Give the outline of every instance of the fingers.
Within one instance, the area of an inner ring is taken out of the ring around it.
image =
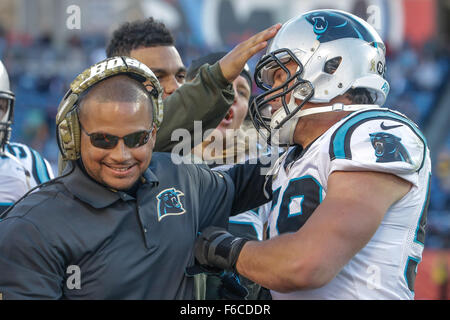
[[[265,46],[267,44],[267,40],[273,38],[281,27],[281,23],[278,23],[258,33],[242,43],[246,48],[247,49],[260,48],[261,50],[261,46]]]
[[[266,41],[259,43],[248,50],[246,51],[248,55],[246,56],[248,56],[247,60],[249,59],[258,52],[262,50],[267,47],[268,42]]]
[[[254,55],[266,47],[269,40],[275,36],[278,31],[281,27],[281,23],[278,23],[258,33],[246,40],[237,45],[234,49],[221,59],[219,63],[223,74],[226,79],[231,83],[240,73],[244,67],[246,62]]]
[[[281,24],[278,23],[260,32],[243,42],[237,45],[231,52],[236,53],[236,58],[240,58],[243,67],[247,61],[249,59],[255,54],[263,49],[267,46],[267,41],[274,37],[278,31],[281,27]]]

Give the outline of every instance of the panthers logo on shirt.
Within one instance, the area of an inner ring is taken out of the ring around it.
[[[169,215],[180,215],[186,212],[180,199],[180,196],[184,196],[184,193],[174,188],[170,188],[164,190],[159,193],[156,197],[158,201],[157,205],[158,207],[158,221],[161,221],[165,217]]]
[[[385,162],[402,161],[413,164],[407,151],[400,141],[402,139],[394,135],[383,132],[370,133],[371,143],[375,150],[376,162]]]

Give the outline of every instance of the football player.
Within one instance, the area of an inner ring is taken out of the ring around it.
[[[205,229],[196,242],[196,256],[200,264],[233,270],[271,290],[273,299],[412,299],[417,268],[423,253],[431,171],[429,151],[425,137],[416,125],[405,116],[391,109],[382,108],[389,91],[389,85],[385,78],[385,47],[382,40],[372,26],[354,15],[338,10],[315,10],[293,18],[283,25],[256,67],[256,84],[266,92],[256,97],[250,108],[255,126],[271,143],[293,146],[273,168],[273,196],[272,207],[268,220],[267,241],[258,242],[234,237],[226,231],[217,228]],[[272,105],[271,116],[267,117],[260,112],[268,104]]]
[[[35,186],[53,178],[52,170],[49,164],[38,152],[23,144],[17,143],[10,143],[11,127],[13,119],[15,96],[10,89],[9,77],[3,64],[0,60],[0,182],[0,214],[10,206],[30,189]]]

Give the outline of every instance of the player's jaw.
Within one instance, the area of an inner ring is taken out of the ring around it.
[[[273,114],[281,108],[283,107],[283,104],[282,99],[285,99],[287,105],[289,102],[291,93],[289,93],[284,96],[280,97],[279,97],[270,101],[271,110],[271,114],[273,117]]]

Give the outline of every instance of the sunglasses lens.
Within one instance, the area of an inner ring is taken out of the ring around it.
[[[102,133],[93,133],[88,135],[90,136],[90,140],[92,145],[98,148],[106,149],[110,149],[114,148],[117,144],[120,138],[116,136],[108,134]],[[123,138],[125,145],[130,148],[136,148],[141,146],[147,143],[150,137],[151,131],[140,131],[128,135]]]
[[[150,134],[150,132],[144,131],[139,131],[141,132],[136,132],[128,135],[123,138],[125,143],[127,147],[132,148],[140,147],[148,142]]]
[[[90,135],[90,139],[92,144],[96,147],[104,149],[109,149],[113,148],[117,145],[118,139],[118,137],[112,135],[100,133],[95,133]]]

